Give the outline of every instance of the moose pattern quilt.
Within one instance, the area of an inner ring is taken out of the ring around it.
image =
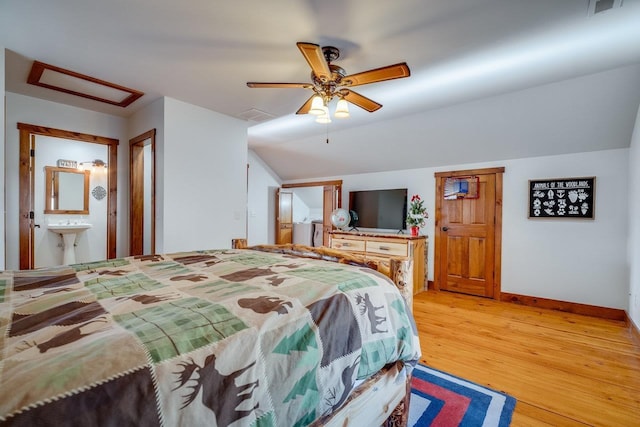
[[[414,321],[400,293],[389,279],[368,268],[243,249],[239,250],[212,250],[134,257],[29,271],[0,272],[0,425],[164,426],[304,426],[340,407],[357,383],[398,360],[412,367],[421,355]]]

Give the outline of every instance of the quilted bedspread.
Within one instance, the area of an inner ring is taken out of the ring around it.
[[[388,364],[401,360],[412,366],[421,354],[413,320],[397,288],[378,272],[362,267],[244,249],[240,250],[213,250],[125,258],[30,271],[0,272],[0,425],[164,426],[303,426],[340,407],[359,380],[365,379]]]

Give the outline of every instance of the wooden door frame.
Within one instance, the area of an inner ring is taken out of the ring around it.
[[[435,224],[434,273],[434,289],[440,291],[440,250],[442,243],[442,239],[446,237],[441,229],[442,213],[441,214],[442,200],[438,195],[442,193],[440,186],[444,178],[449,177],[458,177],[474,175],[484,175],[495,174],[495,204],[494,251],[494,263],[493,270],[494,274],[493,289],[493,299],[500,300],[501,288],[501,258],[502,236],[502,211],[503,181],[504,167],[497,167],[495,168],[477,169],[441,172],[435,173],[436,183]]]
[[[138,234],[137,229],[144,226],[144,220],[140,221],[139,217],[143,219],[144,205],[141,213],[138,205],[134,200],[137,196],[141,185],[144,192],[144,159],[141,163],[138,159],[141,157],[145,146],[151,145],[151,187],[150,192],[151,214],[150,223],[151,254],[155,253],[156,215],[156,208],[155,189],[156,185],[155,178],[156,161],[155,152],[155,143],[156,129],[152,129],[129,140],[129,165],[130,169],[129,180],[129,197],[130,201],[129,224],[129,256],[141,245],[144,249],[144,241],[140,242],[136,241],[139,235],[143,240],[143,233]],[[148,139],[151,142],[145,144]],[[141,255],[144,253],[136,254]]]
[[[319,187],[334,186],[337,197],[337,208],[342,207],[342,188],[343,180],[329,180],[327,181],[318,181],[306,182],[283,184],[281,186],[282,189],[289,188],[315,187]],[[323,197],[323,218],[325,218],[332,212],[326,212],[327,208],[324,204],[324,195]],[[324,242],[324,223],[323,225],[323,244],[328,244],[328,242]],[[335,227],[331,226],[332,230]]]
[[[34,196],[31,186],[35,172],[31,166],[32,156],[30,142],[32,135],[39,135],[99,144],[108,146],[107,203],[107,259],[116,258],[117,212],[117,148],[120,140],[100,136],[22,123],[16,123],[19,130],[20,147],[19,154],[19,269],[34,269],[33,250],[33,222],[30,216],[31,207],[30,198]]]

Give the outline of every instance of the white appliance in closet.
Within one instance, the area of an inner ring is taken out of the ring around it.
[[[313,246],[312,242],[313,240],[313,223],[294,223],[293,226],[293,240],[292,238],[294,244],[300,244],[309,246]]]
[[[313,223],[312,221],[313,229],[313,246],[318,247],[323,246],[323,225],[322,221],[314,221]]]

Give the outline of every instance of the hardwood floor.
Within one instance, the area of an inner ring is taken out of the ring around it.
[[[429,290],[414,296],[414,313],[421,341],[422,363],[506,393],[517,399],[511,426],[640,426],[640,346],[629,327],[622,322],[529,307],[459,294]]]

